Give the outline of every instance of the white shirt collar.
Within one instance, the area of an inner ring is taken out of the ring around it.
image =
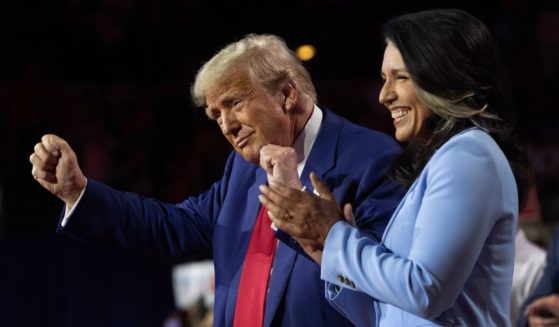
[[[318,134],[320,127],[322,122],[323,114],[321,110],[318,106],[314,105],[313,111],[308,121],[303,130],[294,142],[293,147],[297,154],[298,159],[298,163],[297,168],[299,176],[301,176],[303,170],[307,159]]]

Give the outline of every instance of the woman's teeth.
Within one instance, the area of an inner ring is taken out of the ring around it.
[[[394,119],[402,118],[404,116],[409,113],[410,110],[408,109],[399,109],[397,110],[391,111],[391,117]]]

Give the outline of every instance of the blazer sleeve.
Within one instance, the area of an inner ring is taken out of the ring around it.
[[[414,212],[417,216],[412,218],[413,240],[401,240],[411,243],[410,252],[405,255],[395,254],[388,248],[344,222],[337,222],[330,231],[325,243],[321,272],[321,278],[331,283],[361,291],[382,302],[389,303],[411,313],[424,318],[437,317],[452,305],[474,267],[487,237],[496,222],[496,217],[502,217],[502,183],[498,179],[498,165],[491,154],[478,148],[450,145],[441,149],[432,160],[426,179],[427,185],[422,199],[410,199],[421,202],[418,211]],[[335,294],[332,298],[335,304],[337,298]],[[345,303],[346,308],[352,303]],[[394,219],[406,218],[398,216]]]
[[[528,326],[528,321],[524,315],[525,307],[537,299],[554,293],[559,293],[559,252],[559,227],[556,227],[552,241],[547,251],[546,262],[547,262],[541,279],[532,293],[525,301],[520,310],[518,325],[521,327]]]
[[[115,246],[124,250],[156,256],[165,259],[182,259],[200,257],[211,253],[211,242],[213,226],[218,215],[227,190],[229,178],[234,160],[234,154],[229,157],[223,178],[212,185],[208,191],[196,197],[191,197],[178,204],[172,204],[153,199],[146,198],[138,194],[119,191],[89,178],[85,193],[64,228],[59,225],[57,231],[62,234],[75,238],[107,246]]]

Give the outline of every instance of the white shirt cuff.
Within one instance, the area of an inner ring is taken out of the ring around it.
[[[86,178],[85,186],[77,200],[72,208],[69,209],[67,204],[66,206],[65,204],[65,213],[63,218],[61,222],[61,227],[65,227],[65,226],[68,222],[70,220],[70,216],[72,215],[79,203],[85,191],[87,184],[87,180]]]

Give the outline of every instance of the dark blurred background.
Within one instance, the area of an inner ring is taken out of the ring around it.
[[[555,225],[559,215],[559,1],[525,0],[473,1],[381,1],[321,0],[261,2],[257,1],[163,0],[79,0],[29,1],[2,1],[0,8],[0,326],[159,326],[174,309],[171,286],[170,263],[69,240],[54,234],[63,203],[34,182],[28,158],[43,133],[55,133],[67,139],[76,152],[86,175],[118,188],[174,202],[203,191],[220,176],[230,148],[215,125],[190,103],[189,88],[199,66],[223,46],[250,33],[273,33],[284,37],[291,49],[308,42],[317,48],[316,58],[306,63],[317,87],[319,103],[359,124],[392,134],[392,126],[388,113],[377,103],[382,46],[379,26],[390,17],[407,12],[436,7],[457,7],[465,9],[482,19],[492,30],[499,45],[519,120],[519,141],[527,150],[536,172],[536,183],[541,203],[541,224],[548,227]]]

